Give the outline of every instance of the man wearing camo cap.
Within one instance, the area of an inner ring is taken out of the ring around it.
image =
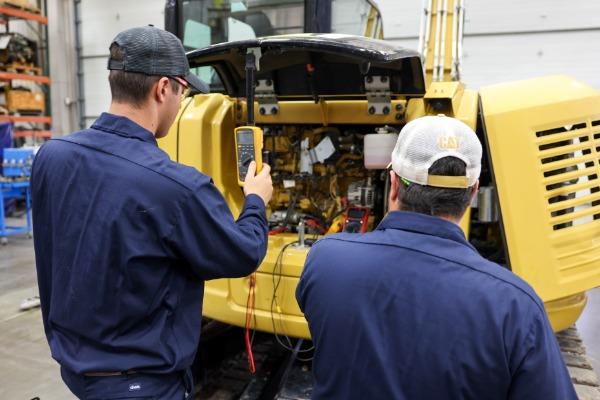
[[[313,399],[538,399],[553,400],[576,399],[575,392],[541,301],[530,286],[508,270],[481,257],[467,240],[459,224],[478,189],[482,154],[482,147],[474,131],[459,120],[442,116],[428,116],[408,122],[402,129],[391,158],[389,212],[375,231],[362,235],[345,233],[328,236],[315,244],[310,251],[296,294],[297,300],[307,319],[315,348],[313,364],[314,386]]]
[[[166,135],[178,112],[182,98],[190,91],[207,93],[208,87],[192,74],[181,41],[169,32],[150,26],[128,29],[118,34],[111,44],[108,65],[112,100],[109,112],[102,114],[90,128],[46,143],[36,156],[31,177],[36,261],[44,327],[52,355],[60,364],[63,379],[72,392],[81,399],[111,399],[148,398],[165,400],[193,398],[193,385],[190,369],[199,341],[204,283],[208,279],[246,276],[256,269],[266,252],[268,230],[265,207],[271,196],[272,186],[268,165],[255,177],[254,166],[250,166],[244,189],[246,200],[238,221],[234,219],[225,201],[209,177],[192,168],[171,161],[166,153],[157,147],[157,139]]]

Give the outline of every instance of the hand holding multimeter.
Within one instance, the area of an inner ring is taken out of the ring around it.
[[[235,132],[237,172],[238,183],[243,186],[245,195],[255,194],[262,198],[266,206],[270,200],[272,195],[273,189],[270,173],[270,166],[262,163],[262,145],[263,141],[261,129],[254,126],[236,127]]]

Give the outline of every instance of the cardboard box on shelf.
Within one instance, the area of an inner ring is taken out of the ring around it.
[[[0,0],[0,6],[6,6],[25,10],[26,11],[34,13],[40,13],[40,9],[36,6],[34,1],[28,0]]]
[[[45,110],[45,97],[43,92],[33,92],[21,90],[9,90],[6,94],[6,107],[10,112],[25,111],[39,111],[43,113]]]

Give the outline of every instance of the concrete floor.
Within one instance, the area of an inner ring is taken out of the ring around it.
[[[584,343],[587,349],[587,354],[591,361],[597,374],[600,375],[600,287],[588,292],[588,303],[582,315],[577,322],[577,326]]]
[[[49,349],[44,335],[39,308],[19,313],[19,306],[22,300],[37,294],[36,278],[32,240],[22,237],[11,237],[7,246],[0,247],[0,360],[0,399],[30,399],[37,396],[42,400],[67,400],[75,398],[63,384],[60,375],[58,365],[50,356]],[[589,291],[589,302],[577,325],[596,370],[600,372],[600,288]]]

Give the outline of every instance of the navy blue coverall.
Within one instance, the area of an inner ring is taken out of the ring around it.
[[[313,363],[314,386],[313,399],[437,399],[478,399],[568,400],[577,398],[542,303],[531,287],[511,272],[482,258],[468,242],[458,226],[443,219],[415,213],[392,211],[373,232],[362,235],[345,233],[329,236],[317,242],[310,251],[296,294],[300,307],[304,311],[316,349]]]
[[[244,276],[254,272],[266,253],[268,227],[263,199],[256,195],[247,195],[241,216],[235,221],[222,196],[209,178],[192,168],[171,161],[166,153],[159,148],[152,133],[126,118],[105,113],[90,128],[63,138],[51,140],[40,149],[34,162],[31,180],[32,187],[35,254],[44,327],[52,355],[60,363],[63,379],[79,398],[118,398],[141,397],[182,400],[191,387],[187,373],[193,361],[199,339],[204,281],[215,278]],[[98,373],[122,372],[116,376],[88,376]]]

